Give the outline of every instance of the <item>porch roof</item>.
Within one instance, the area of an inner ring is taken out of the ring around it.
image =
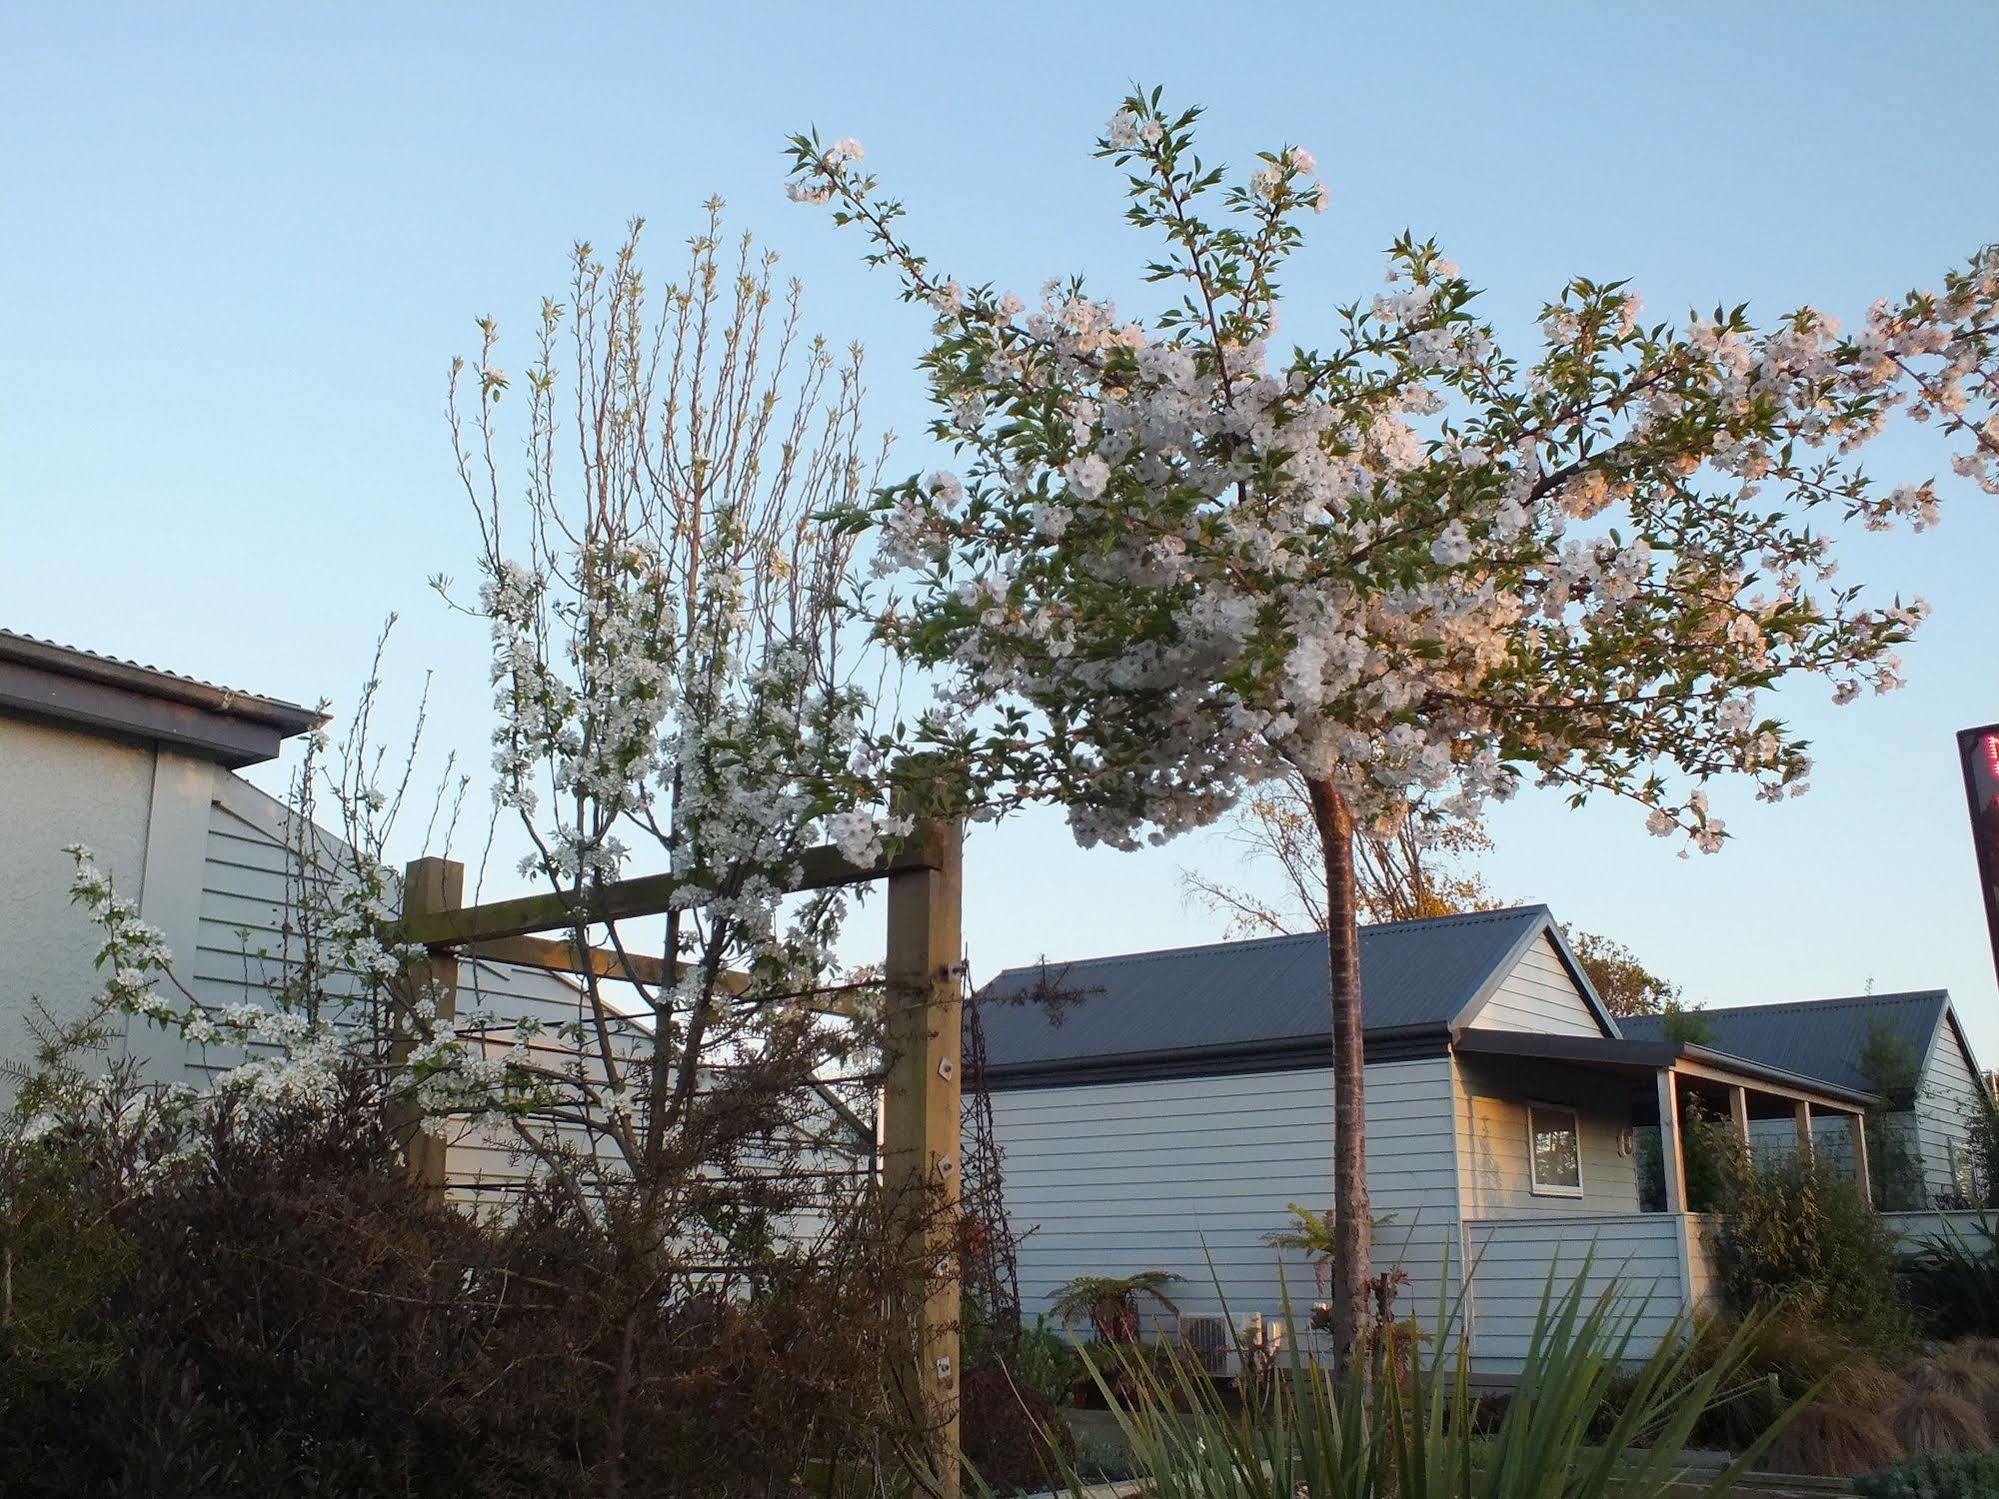
[[[1636,1074],[1675,1073],[1747,1086],[1848,1111],[1863,1110],[1878,1101],[1873,1094],[1695,1044],[1662,1040],[1638,1040],[1507,1031],[1472,1026],[1457,1034],[1453,1047],[1460,1052],[1573,1063],[1598,1069]]]

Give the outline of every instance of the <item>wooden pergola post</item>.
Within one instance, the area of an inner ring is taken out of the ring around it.
[[[422,857],[405,864],[402,908],[405,920],[424,917],[462,907],[466,870],[461,862],[437,857]],[[451,948],[428,948],[427,966],[414,974],[412,1001],[431,998],[439,1020],[448,1023],[456,1019],[460,960]],[[408,1126],[406,1154],[411,1174],[421,1184],[441,1191],[447,1183],[448,1145],[443,1138],[427,1130],[413,1116]],[[391,1059],[400,1065],[413,1044],[406,1034],[392,1043]]]
[[[890,1062],[883,1093],[882,1135],[884,1179],[893,1206],[919,1214],[924,1282],[919,1300],[907,1304],[916,1356],[915,1387],[919,1412],[928,1433],[931,1475],[937,1493],[952,1497],[959,1493],[960,1268],[957,1247],[961,1179],[962,919],[962,822],[953,819],[933,821],[923,831],[930,844],[924,865],[888,875],[885,1040]]]
[[[1814,1154],[1815,1144],[1811,1106],[1808,1100],[1799,1099],[1795,1104],[1794,1114],[1797,1149],[1808,1157]]]
[[[931,1437],[923,1487],[938,1499],[955,1499],[960,1490],[959,1419],[959,1327],[961,1279],[957,1248],[960,1160],[962,1008],[962,817],[932,816],[921,795],[898,798],[920,820],[914,835],[893,852],[861,864],[833,845],[803,850],[792,893],[887,880],[886,1042],[891,1054],[880,1123],[884,1185],[905,1188],[918,1201],[923,1238],[917,1245],[922,1294],[883,1288],[906,1317],[916,1358],[916,1403]],[[671,872],[614,881],[579,892],[557,891],[464,907],[464,866],[428,857],[406,865],[403,914],[386,935],[428,949],[428,976],[443,1020],[455,1019],[460,955],[551,970],[662,983],[682,972],[677,954],[650,956],[581,945],[578,927],[667,911],[680,887]],[[442,1188],[447,1176],[445,1141],[418,1131],[410,1137],[411,1166],[425,1180]],[[723,973],[718,986],[737,995],[749,988],[744,974]],[[920,764],[910,764],[911,790],[935,791]],[[844,998],[815,1003],[808,996],[802,1003],[845,1014]],[[569,931],[569,940],[544,939],[534,933]],[[403,1040],[396,1055],[406,1058],[411,1044]]]
[[[1731,1120],[1735,1137],[1738,1145],[1746,1157],[1751,1149],[1751,1139],[1747,1089],[1740,1085],[1734,1085],[1729,1088]]]
[[[1675,1072],[1669,1067],[1662,1067],[1657,1074],[1657,1079],[1661,1157],[1665,1187],[1665,1208],[1668,1213],[1685,1214],[1687,1194],[1681,1126]]]

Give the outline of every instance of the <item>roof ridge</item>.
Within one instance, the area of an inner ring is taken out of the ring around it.
[[[1307,941],[1323,942],[1325,934],[1321,929],[1306,932],[1233,939],[1059,961],[1044,958],[1038,962],[1011,965],[998,971],[990,983],[1010,974],[1028,972],[1043,968],[1066,969],[1175,958],[1194,954]],[[1501,908],[1458,913],[1393,922],[1362,924],[1359,935],[1416,929],[1431,929],[1443,926],[1484,924],[1533,914],[1550,915],[1547,904],[1536,902]]]
[[[1780,1001],[1767,1001],[1749,1004],[1718,1005],[1699,1012],[1710,1016],[1740,1013],[1759,1013],[1807,1008],[1826,1009],[1845,1006],[1868,1007],[1900,1002],[1949,1000],[1949,990],[1941,988],[1889,992],[1884,994],[1869,994]]]

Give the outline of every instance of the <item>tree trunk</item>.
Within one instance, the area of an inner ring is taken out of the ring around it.
[[[1310,803],[1322,846],[1326,875],[1335,1119],[1333,1250],[1330,1260],[1330,1330],[1336,1367],[1344,1371],[1366,1326],[1372,1224],[1365,1163],[1363,1015],[1355,879],[1355,831],[1351,808],[1328,780],[1308,782]]]

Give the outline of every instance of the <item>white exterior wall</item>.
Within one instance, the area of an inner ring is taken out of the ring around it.
[[[1960,1242],[1973,1251],[1983,1250],[1990,1244],[1994,1224],[1991,1214],[1984,1210],[1971,1209],[1954,1211],[1896,1212],[1881,1214],[1882,1221],[1895,1237],[1898,1250],[1905,1255],[1914,1253],[1936,1239]]]
[[[1545,1298],[1560,1298],[1577,1278],[1583,1279],[1587,1306],[1606,1293],[1617,1297],[1616,1327],[1629,1323],[1633,1334],[1626,1355],[1635,1360],[1649,1356],[1673,1329],[1675,1317],[1691,1302],[1705,1297],[1710,1279],[1702,1243],[1705,1228],[1700,1218],[1664,1213],[1626,1216],[1494,1220],[1473,1219],[1466,1222],[1466,1240],[1473,1259],[1471,1357],[1481,1374],[1515,1374],[1521,1370]]]
[[[1632,1125],[1631,1088],[1616,1078],[1580,1068],[1478,1057],[1458,1057],[1458,1085],[1460,1197],[1467,1217],[1568,1216],[1638,1212],[1639,1202],[1635,1155],[1625,1155],[1623,1143]],[[1529,1167],[1528,1102],[1575,1108],[1577,1114],[1583,1185],[1582,1197],[1535,1194]]]
[[[1270,1248],[1265,1236],[1287,1227],[1289,1202],[1325,1210],[1332,1202],[1333,1107],[1329,1068],[1001,1091],[992,1097],[996,1141],[1003,1152],[1005,1201],[1019,1244],[1023,1310],[1030,1317],[1047,1310],[1051,1293],[1074,1276],[1165,1269],[1185,1278],[1174,1298],[1187,1312],[1278,1313],[1288,1295],[1299,1317],[1317,1297],[1313,1270],[1304,1255]],[[1455,1154],[1451,1134],[1451,1076],[1449,1058],[1373,1064],[1367,1068],[1368,1166],[1374,1213],[1387,1218],[1375,1235],[1381,1265],[1400,1264],[1412,1274],[1404,1309],[1435,1305],[1440,1264],[1457,1250]]]
[[[0,717],[0,976],[0,1058],[24,1064],[33,1059],[35,1000],[63,1019],[78,1017],[102,987],[94,963],[102,934],[67,894],[75,867],[64,846],[84,843],[124,897],[137,901],[143,918],[160,927],[178,952],[194,930],[194,859],[199,859],[199,832],[215,770],[209,762],[165,750],[13,717]],[[139,1056],[153,1054],[158,1040],[142,1026],[133,1026],[127,1043]],[[11,1084],[0,1076],[0,1103],[11,1097]]]
[[[208,816],[200,884],[199,937],[191,967],[191,988],[207,1004],[266,1003],[296,951],[296,938],[288,952],[286,930],[302,887],[283,804],[238,778],[219,774]],[[556,974],[512,965],[461,961],[458,1015],[489,1010],[500,1025],[532,1014],[550,1031],[583,1017],[588,1004],[579,986]],[[462,1121],[448,1127],[448,1171],[455,1193],[468,1200],[501,1201],[531,1175],[531,1163],[517,1154],[515,1132],[503,1122]],[[190,1067],[210,1073],[242,1060],[234,1048],[216,1048],[190,1060]],[[488,1044],[500,1051],[512,1042],[511,1029],[493,1031]],[[326,876],[315,869],[308,876],[321,881]],[[556,1049],[551,1035],[543,1049]]]
[[[1551,939],[1544,933],[1526,950],[1513,969],[1467,1022],[1472,1026],[1488,1029],[1548,1034],[1602,1036],[1605,1031],[1559,957]]]
[[[1916,1144],[1921,1155],[1924,1186],[1932,1202],[1942,1195],[1959,1193],[1972,1186],[1967,1142],[1982,1102],[1980,1086],[1947,1016],[1933,1039],[1929,1055],[1925,1059],[1914,1104]]]

